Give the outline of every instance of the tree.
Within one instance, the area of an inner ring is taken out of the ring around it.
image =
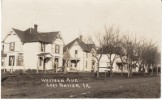
[[[113,67],[114,61],[119,57],[119,53],[121,49],[120,46],[119,32],[120,32],[119,28],[117,28],[113,26],[109,27],[105,27],[104,39],[104,43],[103,50],[104,50],[103,53],[106,54],[109,60],[110,65],[109,69],[110,67],[110,78],[112,77],[113,73],[112,69]]]
[[[125,45],[126,52],[125,54],[127,58],[128,72],[128,78],[131,74],[132,76],[132,69],[133,65],[137,64],[138,62],[139,66],[139,71],[140,75],[142,73],[144,74],[145,73],[145,69],[148,68],[150,69],[151,65],[152,67],[152,71],[153,73],[153,69],[157,64],[157,62],[160,57],[158,56],[159,54],[157,50],[157,46],[152,42],[152,40],[148,42],[149,41],[144,40],[140,40],[138,39],[137,41],[136,36],[132,41],[128,35],[126,39],[126,35],[125,37],[125,41],[124,45]],[[134,62],[136,63],[133,63]]]
[[[149,46],[146,51],[145,53],[146,59],[145,57],[146,61],[145,61],[148,66],[149,70],[151,65],[152,66],[151,71],[152,69],[152,73],[153,75],[153,70],[155,67],[155,65],[156,67],[159,62],[160,57],[159,56],[160,53],[158,51],[156,46],[154,45],[150,45],[149,43]]]
[[[138,46],[138,53],[139,57],[138,64],[140,65],[139,69],[139,73],[144,72],[144,69],[147,68],[149,73],[150,68],[152,71],[152,75],[153,73],[153,68],[159,63],[160,59],[159,54],[160,56],[160,54],[157,49],[157,45],[156,47],[155,43],[153,43],[151,39],[151,41],[142,40],[144,41]]]
[[[134,40],[132,39],[127,35],[123,35],[120,42],[120,48],[121,46],[120,54],[120,58],[122,62],[122,66],[123,65],[126,63],[127,64],[128,76],[129,78],[132,74],[132,71],[134,67],[136,64],[137,63],[133,63],[138,60],[136,53],[136,36]]]

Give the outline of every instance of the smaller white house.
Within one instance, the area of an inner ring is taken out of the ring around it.
[[[74,71],[83,72],[90,72],[95,70],[96,62],[95,58],[93,57],[92,52],[94,51],[93,46],[93,44],[87,44],[84,42],[83,42],[82,38],[84,37],[80,36],[80,37],[75,39],[71,42],[66,45],[65,44],[64,51],[64,61],[63,65],[68,67],[67,68],[67,71],[72,71],[76,72]],[[66,64],[65,62],[67,61],[68,59],[68,61],[67,65]]]
[[[114,71],[112,72],[120,73],[122,71],[123,73],[127,73],[128,71],[127,64],[124,59],[123,63],[124,62],[123,70],[120,69],[122,69],[122,62],[120,58],[121,57],[116,57],[118,58],[114,61],[112,70]],[[110,68],[110,61],[107,56],[106,54],[103,54],[100,61],[100,67],[99,71],[102,72],[104,72],[108,70],[109,72]],[[139,65],[135,64],[137,66],[135,67],[131,70],[133,71],[131,72],[138,72],[138,67],[136,67]],[[115,56],[113,53],[112,58]]]
[[[2,43],[2,59],[1,64],[3,69],[10,70],[11,72],[17,70],[29,70],[27,69],[36,70],[47,70],[56,69],[56,67],[62,67],[63,55],[63,50],[64,42],[60,32],[40,32],[37,30],[38,26],[39,25],[34,25],[34,28],[29,28],[25,30],[21,30],[13,28],[12,29],[6,36],[3,40]]]

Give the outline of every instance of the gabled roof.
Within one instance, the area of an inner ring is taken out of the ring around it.
[[[28,30],[23,31],[16,29],[13,28],[13,30],[18,36],[21,40],[23,42],[40,42],[51,43],[55,40],[57,35],[59,32],[37,32],[35,29],[31,28],[26,29]]]
[[[72,45],[76,42],[78,38],[75,39],[66,45],[64,46],[63,50],[64,52],[68,49],[72,47]]]
[[[65,46],[63,49],[64,52],[66,52],[66,50],[71,48],[76,41],[80,46],[82,49],[83,50],[87,52],[90,52],[94,46],[93,44],[87,44],[83,42],[83,41],[78,38],[75,39],[71,42],[66,45]]]

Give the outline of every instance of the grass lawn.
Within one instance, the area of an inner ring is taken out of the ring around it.
[[[97,78],[94,75],[82,73],[83,74],[74,73],[70,74],[66,74],[68,75],[60,74],[16,74],[11,76],[11,75],[7,74],[8,75],[2,74],[1,96],[3,98],[160,98],[160,76],[144,76],[140,77],[138,76],[129,78],[123,77],[115,77],[111,80],[107,77],[108,78],[103,77]],[[67,84],[77,84],[81,87],[67,87]],[[42,79],[52,79],[55,81],[51,82],[42,82]],[[62,88],[60,84],[60,79],[64,80],[66,82],[62,82],[62,84],[66,84]],[[67,83],[67,79],[73,79],[68,81],[71,81]],[[55,87],[53,86],[56,82],[57,86]],[[74,79],[78,80],[74,82],[73,83]],[[9,76],[10,76],[12,77],[7,78],[5,78]]]

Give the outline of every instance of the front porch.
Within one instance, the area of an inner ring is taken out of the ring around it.
[[[67,49],[63,56],[63,63],[64,69],[64,73],[69,72],[77,72],[80,70],[79,66],[80,68],[79,64],[80,62],[80,58],[74,57],[72,57],[68,49]]]
[[[56,73],[61,70],[62,70],[62,68],[61,64],[59,63],[61,59],[62,60],[60,57],[56,56],[52,55],[54,54],[48,53],[41,53],[36,56],[38,56],[37,69],[37,74],[39,70],[46,72],[48,70],[52,70]],[[60,65],[61,67],[59,67]]]
[[[66,65],[66,70],[69,72],[78,72],[79,70],[79,65],[78,67],[80,60],[79,58],[71,58],[69,59],[65,59],[64,58],[63,63],[64,68]]]

